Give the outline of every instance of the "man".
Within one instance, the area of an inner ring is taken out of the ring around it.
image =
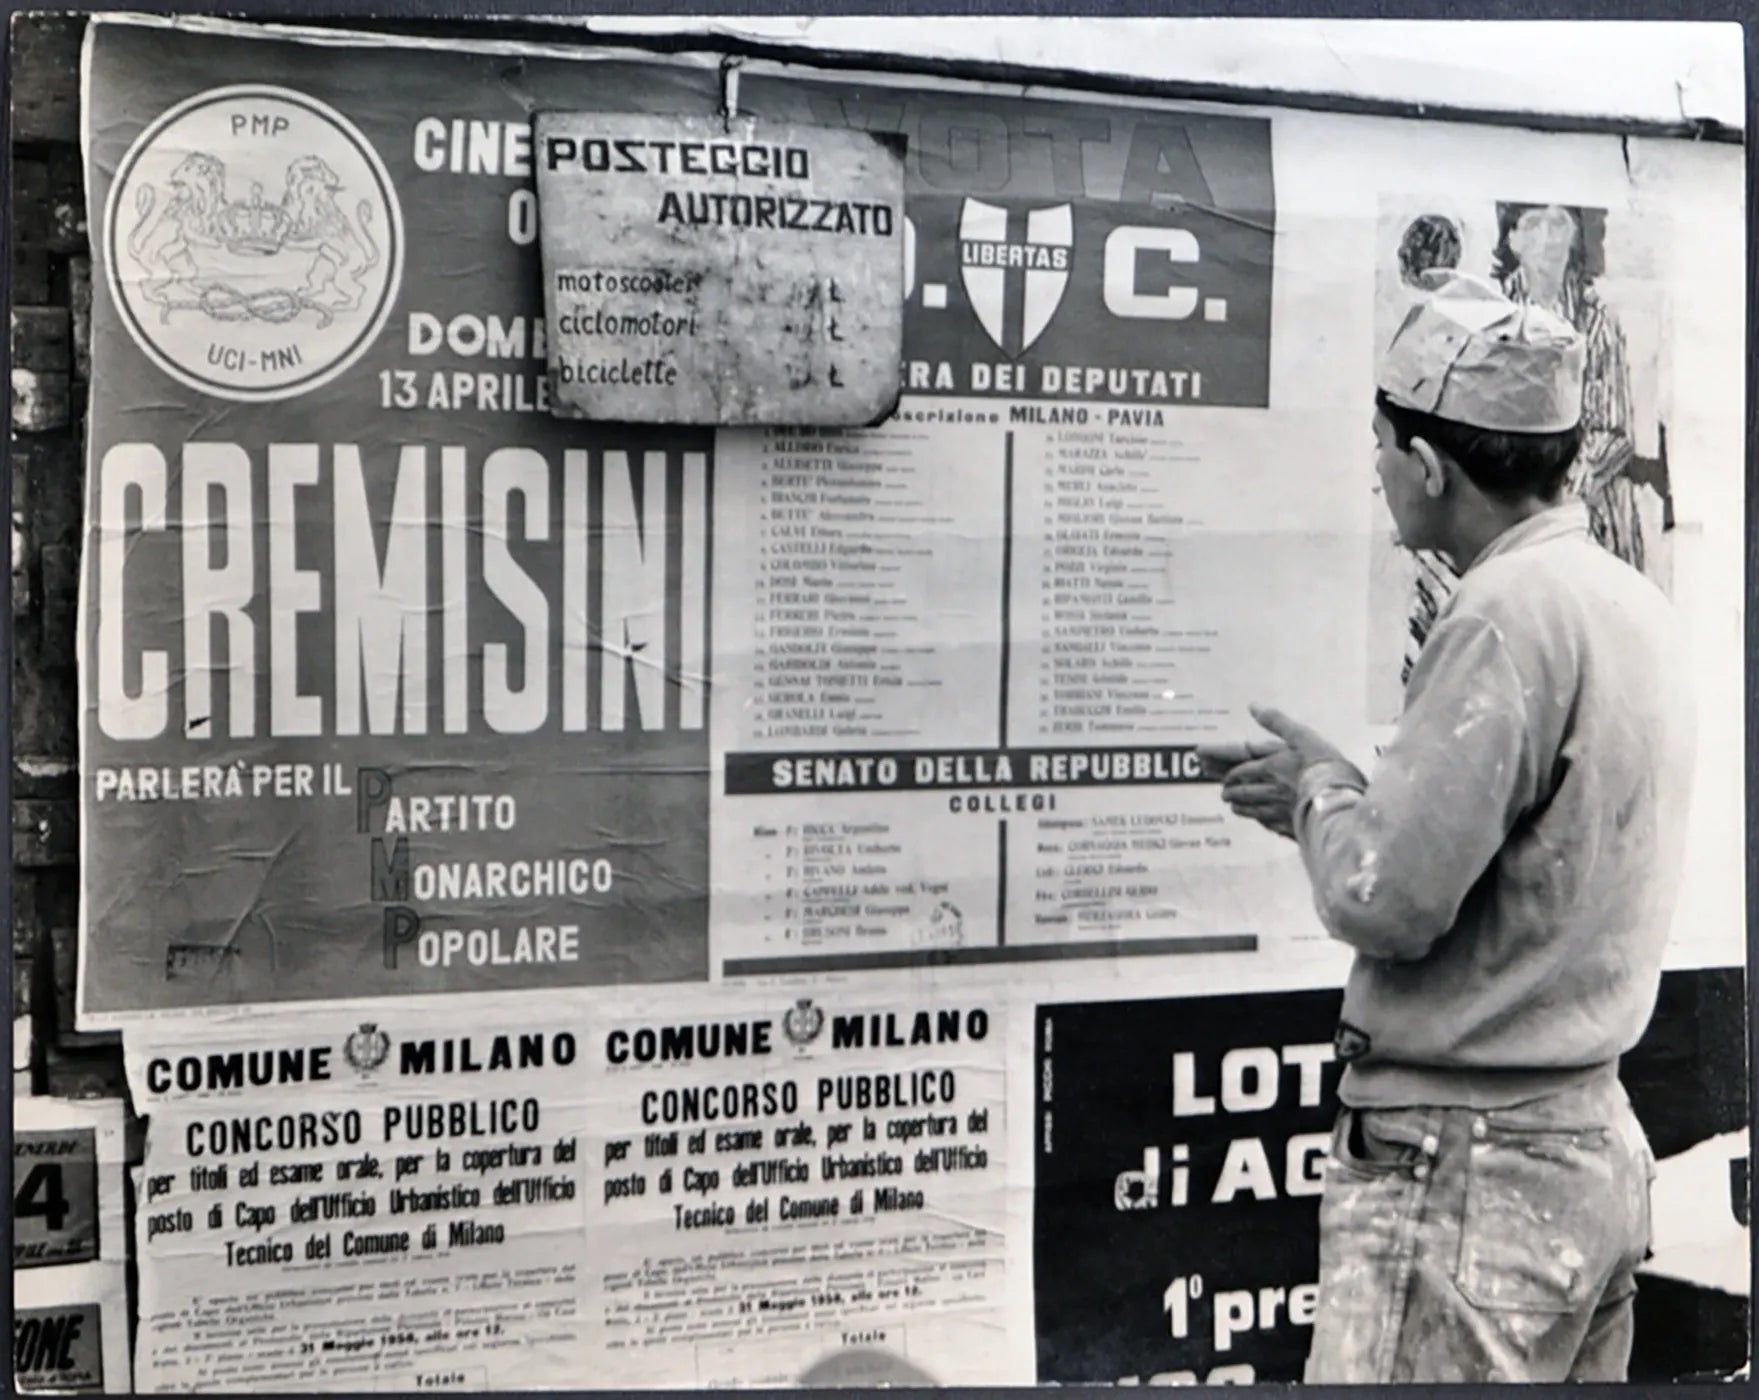
[[[1435,296],[1410,312],[1380,365],[1374,424],[1380,485],[1404,546],[1442,552],[1463,575],[1417,659],[1396,733],[1367,778],[1322,736],[1272,709],[1252,713],[1276,738],[1203,749],[1230,808],[1298,841],[1325,927],[1356,950],[1336,1043],[1346,1067],[1321,1212],[1319,1305],[1306,1379],[1313,1382],[1622,1379],[1629,1359],[1634,1270],[1647,1252],[1652,1158],[1616,1076],[1618,1058],[1638,1040],[1653,1009],[1679,872],[1692,750],[1693,702],[1668,602],[1642,575],[1590,541],[1584,505],[1560,491],[1579,443],[1584,341],[1566,321],[1466,275],[1435,273]]]

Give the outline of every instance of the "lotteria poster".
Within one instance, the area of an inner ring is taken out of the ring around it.
[[[1036,1027],[1039,1115],[1034,1199],[1038,1367],[1039,1383],[1220,1384],[1300,1380],[1317,1302],[1315,1222],[1341,1068],[1332,1055],[1339,996],[1333,991],[1283,995],[1039,1006]],[[1269,1004],[1276,1007],[1274,1025],[1259,1014]]]

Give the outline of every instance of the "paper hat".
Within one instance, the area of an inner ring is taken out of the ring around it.
[[[1436,268],[1420,278],[1431,294],[1410,311],[1389,345],[1378,370],[1377,385],[1396,404],[1448,420],[1490,430],[1529,433],[1559,432],[1577,426],[1581,415],[1586,342],[1568,322],[1541,307],[1514,302],[1482,278]]]

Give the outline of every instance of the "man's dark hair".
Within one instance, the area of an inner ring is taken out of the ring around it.
[[[1413,287],[1420,286],[1420,273],[1436,268],[1457,269],[1462,253],[1462,242],[1458,229],[1451,219],[1435,214],[1421,214],[1411,220],[1402,236],[1397,254],[1402,280]]]
[[[1408,452],[1413,438],[1421,438],[1453,460],[1480,490],[1502,501],[1513,502],[1532,497],[1547,501],[1556,499],[1582,440],[1579,426],[1559,432],[1508,432],[1474,427],[1396,404],[1382,391],[1377,391],[1375,404],[1392,426],[1397,447]]]

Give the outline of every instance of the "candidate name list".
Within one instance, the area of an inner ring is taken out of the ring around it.
[[[1182,636],[1175,623],[1173,575],[1174,537],[1189,524],[1171,501],[1182,459],[1178,445],[1142,435],[1068,428],[1025,440],[1020,454],[1025,502],[1037,501],[1037,519],[1026,513],[1020,547],[1028,587],[1017,594],[1016,636],[1039,638],[1039,665],[1023,668],[1025,713],[1045,740],[1141,735],[1177,714]]]
[[[879,739],[896,742],[918,737],[924,697],[944,684],[922,636],[925,622],[913,583],[930,551],[921,534],[927,506],[908,455],[879,442],[833,432],[806,433],[767,433],[760,464],[751,723],[758,742],[797,742],[806,747]]]

